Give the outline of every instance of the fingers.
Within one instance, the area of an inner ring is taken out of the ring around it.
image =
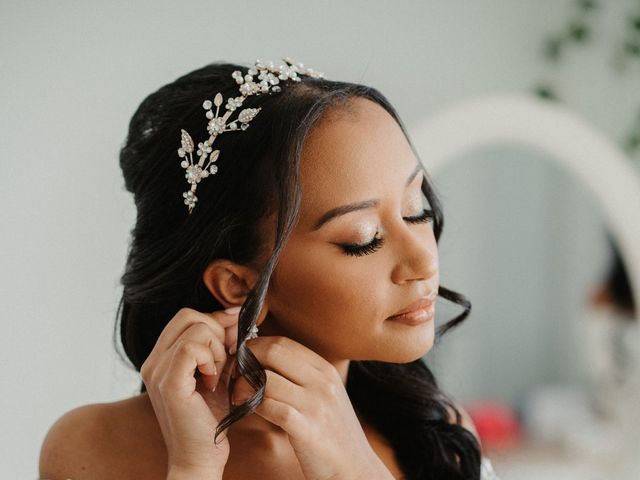
[[[212,372],[199,369],[202,373],[205,386],[211,390],[216,386],[220,378],[220,373],[222,372],[227,360],[227,356],[224,345],[222,341],[209,325],[202,322],[196,322],[187,328],[181,336],[179,342],[196,342],[204,345],[208,347],[212,354],[214,367]]]
[[[179,391],[183,389],[189,393],[193,391],[193,371],[196,369],[202,372],[203,376],[211,376],[215,375],[214,355],[211,349],[206,345],[197,341],[181,339],[176,343],[174,353],[160,388],[167,391]],[[190,385],[185,385],[181,383],[184,379],[190,378]],[[205,381],[211,382],[211,378]]]
[[[237,337],[238,331],[237,324],[233,326],[225,329],[225,345],[229,354],[235,354],[237,349]]]
[[[156,370],[156,363],[165,365],[165,378],[173,378],[174,388],[181,388],[176,383],[184,383],[183,387],[187,389],[193,389],[194,371],[200,372],[203,385],[209,390],[213,390],[220,379],[220,373],[223,369],[227,359],[227,354],[224,347],[225,329],[217,322],[216,317],[224,315],[219,312],[215,315],[202,313],[185,307],[179,311],[167,325],[156,342],[156,346],[146,362],[148,366],[145,371]],[[189,361],[189,353],[194,355]],[[167,347],[167,342],[174,342]],[[164,369],[159,367],[160,372]]]
[[[288,402],[283,402],[265,397],[260,405],[256,408],[255,413],[259,414],[264,419],[280,427],[293,437],[303,437],[309,430],[305,417],[302,413]]]
[[[333,366],[315,352],[288,337],[280,336],[266,336],[251,339],[247,341],[247,346],[263,366],[281,375],[297,385],[304,386],[311,386],[318,382],[326,382],[327,378],[333,379],[337,372]]]
[[[236,364],[235,357],[230,357],[224,366],[223,370],[220,376],[219,382],[221,382],[226,386],[224,387],[228,387],[230,383],[231,374],[236,370]]]
[[[304,409],[304,388],[290,381],[277,373],[270,370],[265,370],[267,381],[265,389],[264,397],[281,402],[288,403],[300,410]],[[233,391],[232,398],[235,405],[242,403],[255,394],[255,390],[252,388],[244,377],[238,377]]]
[[[220,311],[205,313],[186,307],[179,310],[173,320],[167,324],[161,333],[157,341],[157,348],[161,351],[166,351],[171,347],[190,325],[198,321],[207,324],[222,342],[226,340],[225,325],[230,328],[234,321],[236,324],[238,319],[238,314],[232,315],[226,314]]]

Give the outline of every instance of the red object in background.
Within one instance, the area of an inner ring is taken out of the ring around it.
[[[477,401],[467,404],[464,408],[469,414],[474,423],[482,444],[483,449],[489,449],[493,450],[507,448],[515,445],[520,441],[522,430],[522,426],[518,420],[516,415],[512,408],[505,404],[499,402],[483,401]]]

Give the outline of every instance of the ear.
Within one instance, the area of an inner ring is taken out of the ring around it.
[[[254,285],[257,279],[257,272],[252,268],[238,264],[226,259],[217,259],[208,265],[203,275],[203,281],[213,296],[226,308],[243,304],[249,292]]]

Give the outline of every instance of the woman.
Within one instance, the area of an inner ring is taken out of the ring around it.
[[[111,404],[88,405],[67,413],[50,429],[41,452],[40,473],[44,478],[247,479],[477,479],[490,477],[470,417],[443,394],[422,359],[438,337],[469,315],[470,303],[461,295],[439,285],[437,240],[444,224],[441,207],[395,110],[376,88],[325,79],[321,74],[285,58],[287,64],[277,67],[259,61],[243,76],[241,64],[214,63],[185,75],[148,96],[134,113],[120,159],[127,189],[133,193],[138,214],[123,280],[124,291],[119,310],[120,334],[126,355],[142,378],[141,395]],[[433,305],[437,294],[464,307],[464,312],[435,331]]]

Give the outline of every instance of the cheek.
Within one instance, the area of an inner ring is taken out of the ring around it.
[[[362,332],[373,331],[381,323],[388,314],[385,299],[384,283],[381,277],[382,267],[369,257],[356,258],[344,255],[330,247],[321,249],[316,246],[312,249],[283,250],[283,254],[277,267],[278,289],[272,296],[272,312],[286,328],[301,337],[329,340],[334,343],[344,340],[353,346],[353,338],[363,338]]]

